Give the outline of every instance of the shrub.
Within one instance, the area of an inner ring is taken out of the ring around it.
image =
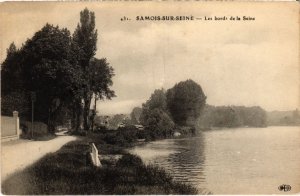
[[[126,154],[120,159],[119,159],[116,165],[118,167],[138,167],[143,165],[142,159],[139,156],[130,154]]]
[[[135,186],[125,185],[117,185],[114,189],[114,191],[113,189],[114,194],[121,195],[131,195],[135,194],[136,191]]]
[[[145,133],[150,136],[151,139],[158,139],[170,137],[172,134],[173,136],[174,123],[167,113],[160,109],[155,109],[153,110],[143,109],[142,123],[147,131]]]
[[[162,185],[171,184],[172,182],[172,178],[169,173],[164,170],[164,169],[157,166],[151,165],[142,165],[138,167],[137,168],[137,173],[139,174],[138,183],[142,185],[153,185],[151,186],[158,185]]]
[[[107,127],[103,125],[99,125],[95,127],[97,128],[94,130],[94,132],[99,133],[106,133],[104,132],[108,131]]]

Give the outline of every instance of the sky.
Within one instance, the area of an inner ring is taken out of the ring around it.
[[[89,2],[31,2],[21,3],[1,3],[0,8],[0,48],[1,62],[6,58],[6,49],[12,41],[19,47],[38,30],[48,23],[68,28],[72,34],[79,20],[79,13],[86,7],[95,13],[98,32],[97,52],[96,58],[106,58],[115,71],[112,88],[116,93],[117,97],[112,100],[99,100],[97,106],[100,115],[123,113],[130,113],[133,107],[139,106],[148,99],[154,90],[162,88],[167,89],[172,87],[178,82],[192,79],[201,86],[207,98],[207,103],[213,105],[238,105],[253,106],[258,105],[269,111],[276,110],[292,110],[300,106],[299,53],[299,5],[295,2],[260,3],[232,2],[221,3],[215,2],[176,2],[172,3],[162,2]],[[135,21],[136,16],[159,16],[193,16],[202,20],[184,21]],[[255,17],[255,21],[208,21],[204,20],[204,16],[213,17],[248,16]],[[125,16],[132,20],[126,21],[119,20]]]

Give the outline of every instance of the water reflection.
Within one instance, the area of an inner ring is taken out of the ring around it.
[[[143,146],[136,147],[130,150],[131,153],[139,155],[147,164],[155,164],[165,168],[167,171],[171,173],[175,180],[182,182],[187,182],[194,185],[200,189],[204,189],[207,187],[206,183],[204,170],[205,160],[205,153],[204,155],[205,148],[204,135],[205,134],[201,133],[196,136],[198,137],[179,139],[170,139],[157,141],[149,143]]]
[[[194,185],[200,190],[210,191],[215,194],[281,194],[300,193],[300,127],[269,127],[267,128],[243,128],[212,131],[204,132],[196,137],[181,139],[170,139],[157,141],[133,148],[129,152],[139,155],[147,163],[151,163],[163,167],[171,173],[177,181],[188,182]],[[287,184],[291,186],[290,192],[281,192],[277,187],[283,184]]]
[[[199,185],[195,182],[200,182],[205,183],[204,165],[205,159],[204,152],[204,148],[205,148],[203,135],[193,138],[186,139],[174,140],[173,145],[177,147],[175,153],[169,155],[165,167],[174,173],[174,178],[181,181],[193,183]],[[162,160],[155,160],[161,163]]]

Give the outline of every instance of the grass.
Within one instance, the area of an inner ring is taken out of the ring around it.
[[[2,183],[2,194],[8,194],[19,195],[58,194],[62,195],[67,194],[78,195],[89,194],[186,194],[198,194],[198,190],[194,187],[188,184],[180,183],[173,180],[172,176],[163,169],[153,165],[145,165],[139,157],[131,154],[125,154],[123,144],[118,145],[108,144],[105,139],[107,139],[107,134],[88,134],[88,137],[81,137],[81,140],[71,142],[65,145],[58,151],[47,155],[33,165],[20,172],[15,173]],[[95,168],[90,164],[88,155],[89,151],[89,143],[95,142],[101,154],[123,154],[122,158],[118,160],[116,164],[112,164],[108,161],[101,161],[103,167],[99,168]]]

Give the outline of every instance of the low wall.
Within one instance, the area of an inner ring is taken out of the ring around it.
[[[18,112],[14,111],[13,113],[13,117],[5,116],[1,116],[1,140],[3,141],[7,141],[17,139],[19,139],[20,132],[19,127],[19,121]]]

